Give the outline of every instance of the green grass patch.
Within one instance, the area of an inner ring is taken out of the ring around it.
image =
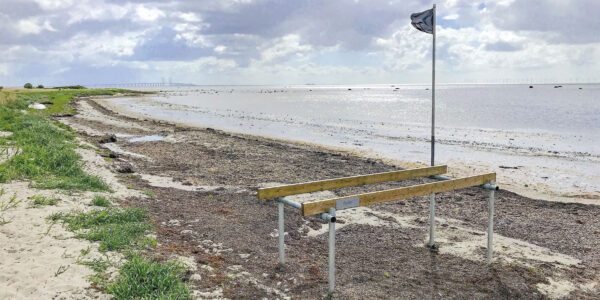
[[[38,188],[53,189],[78,190],[105,191],[109,189],[100,178],[86,174],[83,170],[80,161],[80,157],[75,151],[76,146],[74,142],[75,136],[70,132],[59,128],[42,116],[34,114],[25,114],[15,109],[11,109],[5,106],[0,106],[0,130],[14,132],[11,136],[3,138],[21,150],[6,162],[0,165],[0,182],[6,182],[17,179],[29,179],[33,181],[33,186]]]
[[[14,99],[0,106],[0,130],[14,132],[11,136],[0,138],[0,145],[15,147],[20,151],[0,166],[0,182],[5,182],[17,179],[32,179],[34,187],[49,189],[105,191],[109,189],[100,178],[86,174],[81,168],[80,157],[74,150],[77,146],[75,140],[75,135],[69,127],[57,122],[52,122],[45,116],[56,113],[70,113],[74,112],[68,102],[75,96],[88,95],[110,95],[120,92],[129,92],[125,90],[113,89],[87,90],[67,90],[59,91],[11,93],[10,98]],[[38,111],[28,110],[27,105],[43,100],[52,102],[47,110]]]
[[[132,93],[139,94],[144,92],[121,89],[60,89],[62,90],[46,91],[42,90],[33,92],[12,92],[14,101],[9,102],[5,105],[11,106],[12,108],[25,109],[37,114],[47,115],[58,114],[75,113],[74,109],[70,106],[70,102],[74,97],[85,96],[114,95],[120,93]],[[32,103],[39,102],[46,102],[48,101],[52,103],[46,105],[47,109],[43,110],[38,110],[28,109],[27,106]]]
[[[74,151],[76,147],[75,134],[69,127],[57,122],[50,121],[46,116],[56,114],[75,113],[69,103],[76,96],[113,95],[119,93],[137,93],[133,91],[118,89],[64,89],[57,91],[13,92],[0,92],[0,130],[14,132],[10,137],[0,138],[0,146],[19,148],[18,153],[0,166],[0,183],[17,179],[28,179],[33,181],[33,187],[48,189],[105,191],[109,189],[100,178],[86,174],[81,167],[80,156]],[[47,104],[48,109],[38,111],[28,108],[28,105],[35,102],[49,102],[53,104]]]
[[[122,299],[189,299],[191,295],[187,286],[182,281],[185,269],[181,264],[172,262],[164,264],[147,259],[137,255],[132,255],[129,259],[120,269],[119,275],[113,283],[109,285],[107,291],[113,295],[117,300]]]
[[[34,207],[46,206],[48,205],[53,206],[57,204],[60,200],[60,198],[52,197],[47,197],[40,195],[35,195],[30,197],[31,201],[31,205]]]
[[[111,201],[107,197],[99,195],[95,195],[93,199],[92,200],[91,205],[95,206],[106,207],[110,207],[111,205]]]
[[[155,198],[156,196],[156,194],[151,190],[145,190],[144,189],[143,194],[149,197],[150,198]]]
[[[78,232],[76,237],[86,239],[92,241],[100,242],[99,250],[104,251],[113,251],[118,250],[141,249],[149,246],[153,246],[157,243],[152,239],[144,235],[150,231],[151,227],[147,220],[146,212],[142,209],[138,208],[120,208],[113,207],[101,210],[95,210],[85,213],[78,213],[64,214],[58,213],[50,216],[50,220],[55,221],[62,220],[69,230]]]

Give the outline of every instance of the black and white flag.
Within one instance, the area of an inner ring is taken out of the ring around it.
[[[411,14],[411,24],[417,29],[421,31],[426,33],[433,34],[433,17],[434,13],[433,9],[430,9],[425,11]]]

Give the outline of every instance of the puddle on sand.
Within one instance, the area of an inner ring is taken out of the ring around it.
[[[149,136],[145,136],[133,138],[128,140],[128,142],[148,142],[157,141],[161,141],[165,138],[163,136],[157,135],[147,135]]]

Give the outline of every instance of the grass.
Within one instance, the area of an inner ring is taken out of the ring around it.
[[[145,190],[144,189],[143,194],[149,197],[150,198],[155,198],[156,196],[156,194],[151,190]]]
[[[109,285],[107,291],[113,295],[117,300],[122,299],[186,299],[190,298],[190,293],[187,287],[181,280],[186,269],[179,263],[168,263],[164,264],[147,259],[138,255],[134,255],[130,257],[128,262],[121,267],[120,273],[115,282]]]
[[[34,207],[46,206],[48,205],[53,206],[57,204],[60,200],[60,198],[51,198],[40,195],[35,195],[30,197],[31,201],[31,205]]]
[[[79,232],[76,237],[81,238],[100,243],[99,247],[101,251],[109,251],[133,249],[139,249],[154,245],[155,241],[145,236],[145,235],[151,228],[144,210],[139,208],[127,208],[123,209],[114,207],[101,210],[95,210],[85,213],[77,213],[65,214],[59,213],[51,215],[50,219],[54,221],[61,220],[65,224],[69,230]]]
[[[0,130],[14,132],[11,136],[4,138],[21,150],[6,162],[0,165],[0,182],[5,182],[17,179],[29,179],[33,181],[33,186],[38,188],[51,189],[80,190],[105,191],[109,189],[100,178],[86,174],[83,170],[80,161],[80,156],[75,152],[74,135],[68,131],[62,130],[42,116],[34,114],[26,114],[4,106],[0,106]]]
[[[67,126],[49,120],[46,116],[59,113],[74,113],[73,108],[68,104],[75,96],[104,95],[112,95],[119,92],[129,92],[121,89],[85,89],[79,90],[44,91],[32,92],[0,92],[0,125],[0,130],[14,132],[11,136],[0,138],[0,144],[18,148],[19,152],[13,156],[6,162],[0,165],[0,182],[28,179],[33,181],[33,187],[49,189],[107,191],[108,187],[100,178],[86,174],[83,170],[80,161],[80,157],[75,151],[77,145],[73,131]],[[30,103],[50,100],[54,104],[48,105],[48,109],[40,111],[31,110],[27,108]]]
[[[155,246],[155,241],[150,239],[145,236],[151,228],[145,210],[138,208],[123,208],[110,207],[108,208],[95,210],[85,213],[75,213],[67,214],[57,213],[50,216],[51,220],[55,222],[61,220],[69,230],[78,232],[77,237],[100,242],[100,251],[126,251],[126,262],[120,267],[118,275],[113,281],[107,271],[113,264],[107,259],[94,259],[90,261],[79,260],[80,264],[88,266],[96,273],[89,278],[92,282],[114,296],[115,299],[189,299],[191,295],[188,288],[183,279],[186,270],[181,263],[160,263],[143,257],[135,252],[149,245]],[[82,256],[89,253],[89,248],[82,252]]]
[[[22,202],[22,200],[17,200],[16,198],[16,194],[15,194],[7,200],[2,200],[0,199],[0,212],[6,211],[6,210],[17,207],[20,202]],[[4,189],[0,189],[0,197],[4,194]]]
[[[0,215],[0,226],[8,224],[12,222],[12,220],[7,220],[4,216]]]
[[[91,205],[95,206],[104,207],[109,207],[111,206],[111,202],[107,197],[99,195],[95,195],[93,199],[92,200]]]

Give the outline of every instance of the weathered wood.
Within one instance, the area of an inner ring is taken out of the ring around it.
[[[361,194],[329,199],[306,202],[302,203],[302,215],[307,216],[327,212],[332,207],[336,207],[336,200],[352,197],[359,197],[359,206],[366,206],[377,203],[394,201],[404,199],[431,194],[450,191],[469,187],[482,185],[496,179],[496,173],[490,173],[486,174],[449,180],[387,190]]]
[[[319,191],[336,189],[385,182],[403,180],[434,175],[443,174],[447,172],[447,165],[439,165],[441,166],[428,167],[389,172],[340,178],[295,184],[266,188],[262,188],[258,190],[258,199],[268,199],[285,196]]]

